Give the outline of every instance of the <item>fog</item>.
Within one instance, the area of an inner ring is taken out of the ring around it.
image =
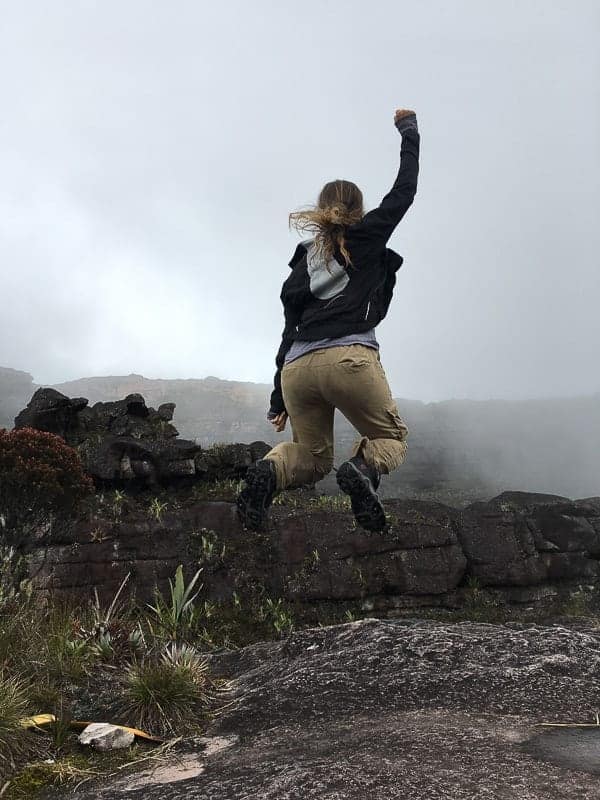
[[[390,242],[405,258],[390,313],[378,329],[382,358],[394,395],[423,400],[572,396],[598,392],[599,297],[600,197],[600,6],[595,2],[377,2],[178,2],[166,4],[102,2],[3,3],[0,26],[0,69],[3,103],[0,143],[0,258],[1,266],[0,365],[28,370],[38,383],[55,383],[87,375],[142,373],[149,377],[214,377],[270,383],[282,326],[279,292],[298,236],[287,229],[287,212],[314,200],[323,182],[339,176],[357,181],[370,207],[377,204],[396,176],[400,140],[392,121],[395,107],[416,109],[422,136],[420,184],[415,202]]]

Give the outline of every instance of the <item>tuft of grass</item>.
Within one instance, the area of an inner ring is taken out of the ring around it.
[[[195,485],[193,491],[194,500],[217,500],[233,502],[244,486],[244,482],[242,479],[238,480],[232,479],[222,479],[211,482],[202,482]]]
[[[466,589],[464,592],[464,606],[457,614],[464,619],[480,622],[499,623],[506,620],[507,612],[506,608],[502,606],[487,592],[481,586],[479,581],[476,577],[472,576],[468,578]]]
[[[272,502],[272,505],[277,506],[283,506],[293,508],[297,508],[306,504],[306,500],[300,497],[298,493],[293,490],[282,490],[275,495]]]
[[[47,675],[52,682],[60,681],[67,679],[74,681],[81,680],[86,674],[93,655],[88,641],[78,635],[77,627],[73,622],[72,609],[65,605],[58,604],[48,610],[38,621],[39,627],[34,632],[39,654],[37,658],[43,667]]]
[[[29,736],[20,724],[20,719],[25,716],[28,708],[28,688],[27,684],[15,676],[11,676],[1,672],[0,677],[0,775],[13,768],[16,759],[23,756],[27,752]]]
[[[557,605],[556,612],[564,616],[577,617],[588,617],[594,613],[594,599],[591,593],[582,589],[573,593]]]
[[[351,511],[351,504],[350,497],[345,494],[339,494],[335,495],[322,495],[309,499],[309,507],[326,510],[344,512]]]
[[[126,670],[123,691],[123,697],[120,712],[140,727],[160,735],[180,735],[185,731],[197,730],[206,713],[212,698],[212,684],[208,676],[207,665],[191,647],[172,644],[157,658],[150,657],[138,663],[131,664]]]
[[[294,621],[293,616],[288,606],[281,598],[275,599],[267,597],[258,609],[258,616],[260,620],[267,621],[279,635],[283,635],[291,633],[294,628]]]
[[[273,499],[273,505],[291,508],[300,508],[308,510],[324,510],[342,512],[346,512],[351,511],[351,505],[350,498],[344,494],[328,495],[324,494],[315,496],[311,495],[307,496],[306,491],[296,489],[280,491]]]
[[[195,539],[199,550],[199,555],[202,562],[210,562],[218,558],[222,561],[225,557],[227,550],[226,543],[219,543],[219,538],[217,534],[214,530],[203,527],[198,530],[192,531],[190,535]]]

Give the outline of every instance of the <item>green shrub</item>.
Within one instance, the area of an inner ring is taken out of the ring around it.
[[[78,453],[57,435],[29,428],[10,431],[0,430],[0,602],[18,590],[26,576],[26,568],[22,557],[35,540],[51,534],[75,512],[81,500],[93,490],[93,482],[84,472]]]
[[[93,482],[84,472],[78,453],[57,435],[29,428],[9,431],[0,428],[0,526],[4,543],[16,546],[19,550],[33,532],[40,533],[40,527],[46,528],[54,520],[71,516],[81,500],[93,491]]]

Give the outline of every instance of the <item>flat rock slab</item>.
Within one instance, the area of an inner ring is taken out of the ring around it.
[[[123,797],[166,800],[426,800],[599,800],[600,782],[594,762],[598,742],[540,733],[539,722],[592,721],[600,691],[600,630],[573,631],[563,627],[504,626],[464,623],[453,625],[420,620],[398,622],[367,620],[335,627],[297,632],[284,642],[265,643],[211,657],[214,672],[232,678],[231,704],[216,718],[208,732],[208,742],[226,741],[228,746],[209,747],[198,740],[193,776],[180,773],[181,780],[170,782],[120,785],[86,786],[70,796],[82,800]]]
[[[552,762],[561,766],[576,770],[583,770],[600,776],[600,729],[578,728],[556,728],[546,730],[531,737],[524,745],[525,751],[542,760]]]
[[[297,724],[278,726],[245,739],[239,745],[209,758],[203,768],[187,754],[181,764],[157,771],[155,783],[150,776],[107,787],[81,790],[70,796],[81,800],[126,798],[156,800],[520,800],[596,800],[600,795],[600,779],[578,768],[571,769],[541,760],[538,754],[529,754],[522,744],[532,732],[529,721],[521,718],[436,711],[382,714],[376,718],[356,714],[306,727]],[[196,774],[187,778],[182,770],[191,766]]]

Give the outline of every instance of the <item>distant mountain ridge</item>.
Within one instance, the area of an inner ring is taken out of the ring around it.
[[[453,400],[427,404],[397,398],[400,411],[410,429],[407,463],[382,482],[382,494],[433,498],[457,504],[480,497],[488,497],[510,489],[544,492],[580,497],[600,494],[600,394],[583,397],[509,401],[495,400],[483,401]],[[149,406],[157,407],[164,402],[176,402],[174,422],[182,437],[194,439],[205,446],[215,442],[247,442],[262,440],[272,444],[291,438],[289,426],[283,434],[276,434],[265,418],[272,385],[218,379],[212,376],[201,379],[150,379],[138,374],[124,376],[91,377],[57,384],[53,387],[71,397],[86,397],[91,403],[121,399],[129,393],[140,392]],[[11,428],[16,415],[27,403],[37,386],[29,373],[0,367],[0,427]],[[342,461],[357,433],[340,413],[335,413],[336,466]],[[318,485],[324,491],[336,490],[334,473]]]

